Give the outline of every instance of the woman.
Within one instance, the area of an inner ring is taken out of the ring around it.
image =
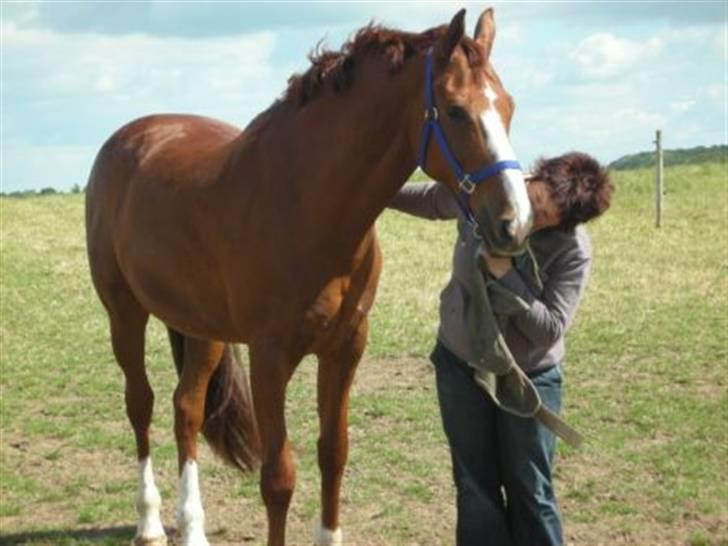
[[[545,406],[559,413],[561,401],[561,366],[564,360],[564,334],[572,321],[588,277],[592,257],[589,237],[581,225],[599,216],[609,207],[613,187],[606,172],[595,159],[583,153],[573,152],[555,158],[538,160],[526,188],[535,214],[530,239],[531,254],[511,259],[491,256],[463,219],[454,197],[442,183],[407,184],[394,198],[389,207],[420,217],[431,219],[458,219],[458,237],[455,243],[452,278],[441,295],[439,336],[431,356],[435,366],[439,402],[444,428],[450,447],[457,494],[457,545],[555,546],[563,544],[560,516],[553,489],[552,472],[555,443],[553,434],[532,418],[517,417],[499,408],[473,379],[474,370],[464,361],[467,326],[464,299],[468,297],[466,267],[472,267],[472,256],[479,251],[491,275],[503,286],[526,302],[524,310],[509,317],[505,336],[506,342],[517,363],[532,380]],[[526,275],[530,255],[536,261],[540,283],[534,283],[531,275]]]

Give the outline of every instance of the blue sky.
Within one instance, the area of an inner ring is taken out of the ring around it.
[[[0,185],[3,192],[50,187],[65,190],[75,184],[84,185],[97,149],[114,130],[131,119],[154,112],[188,112],[217,117],[243,127],[258,112],[268,107],[283,91],[289,76],[308,67],[307,54],[320,39],[335,50],[352,32],[371,21],[414,32],[447,22],[461,6],[468,8],[467,27],[471,33],[478,15],[486,6],[495,6],[497,33],[492,60],[505,85],[518,102],[511,133],[515,150],[526,166],[536,158],[575,149],[587,151],[606,163],[628,153],[651,149],[655,129],[662,128],[666,148],[726,143],[727,104],[726,41],[728,8],[726,1],[492,2],[184,2],[180,1],[98,2],[1,2],[0,129],[1,148]]]

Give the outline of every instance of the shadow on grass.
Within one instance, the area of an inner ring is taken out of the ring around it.
[[[128,545],[134,537],[136,530],[135,526],[120,526],[104,528],[76,530],[45,530],[22,532],[14,534],[0,533],[0,546],[11,546],[27,544],[53,544],[70,543],[74,541],[111,544]]]
[[[131,544],[136,532],[136,526],[118,526],[105,528],[70,530],[72,529],[53,529],[21,532],[10,534],[0,533],[0,546],[39,545],[79,544],[122,545],[127,546]],[[176,531],[172,528],[164,527],[170,544],[176,544]],[[226,535],[224,530],[208,531],[207,536],[211,539]],[[252,537],[243,537],[242,542],[248,542]]]

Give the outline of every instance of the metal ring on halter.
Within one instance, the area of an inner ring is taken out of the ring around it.
[[[424,117],[425,121],[437,121],[438,119],[438,112],[437,107],[432,106],[431,108],[427,108],[424,113]]]
[[[476,222],[471,222],[472,233],[475,239],[478,240],[483,240],[483,236],[480,234],[479,229],[479,224]]]
[[[468,194],[472,194],[476,187],[476,185],[471,179],[469,174],[465,173],[459,182],[459,186],[460,190]]]

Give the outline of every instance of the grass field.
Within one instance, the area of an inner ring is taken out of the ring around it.
[[[557,481],[569,545],[728,545],[728,398],[726,391],[728,364],[728,176],[725,165],[708,164],[667,169],[664,226],[654,229],[652,171],[624,171],[613,174],[618,191],[611,211],[590,228],[595,248],[594,274],[567,343],[565,416],[589,439],[582,449],[558,448]],[[82,194],[0,200],[0,544],[65,545],[127,544],[133,535],[136,470],[133,438],[124,413],[122,377],[110,354],[105,316],[90,285],[85,255]],[[413,219],[388,211],[377,222],[386,263],[372,319],[371,340],[355,384],[350,415],[351,454],[344,484],[342,526],[348,546],[404,545],[439,546],[453,543],[453,491],[427,355],[433,340],[439,292],[448,274],[454,225]],[[237,475],[202,450],[202,487],[212,544],[264,544],[264,509],[257,493],[257,477]],[[315,362],[304,361],[289,389],[288,417],[299,468],[298,484],[289,519],[289,540],[294,545],[309,544],[309,523],[318,509],[318,473],[315,461]],[[164,501],[163,522],[172,527],[176,482],[176,459],[171,424],[171,397],[176,379],[162,325],[150,322],[146,356],[156,394],[153,454]]]

